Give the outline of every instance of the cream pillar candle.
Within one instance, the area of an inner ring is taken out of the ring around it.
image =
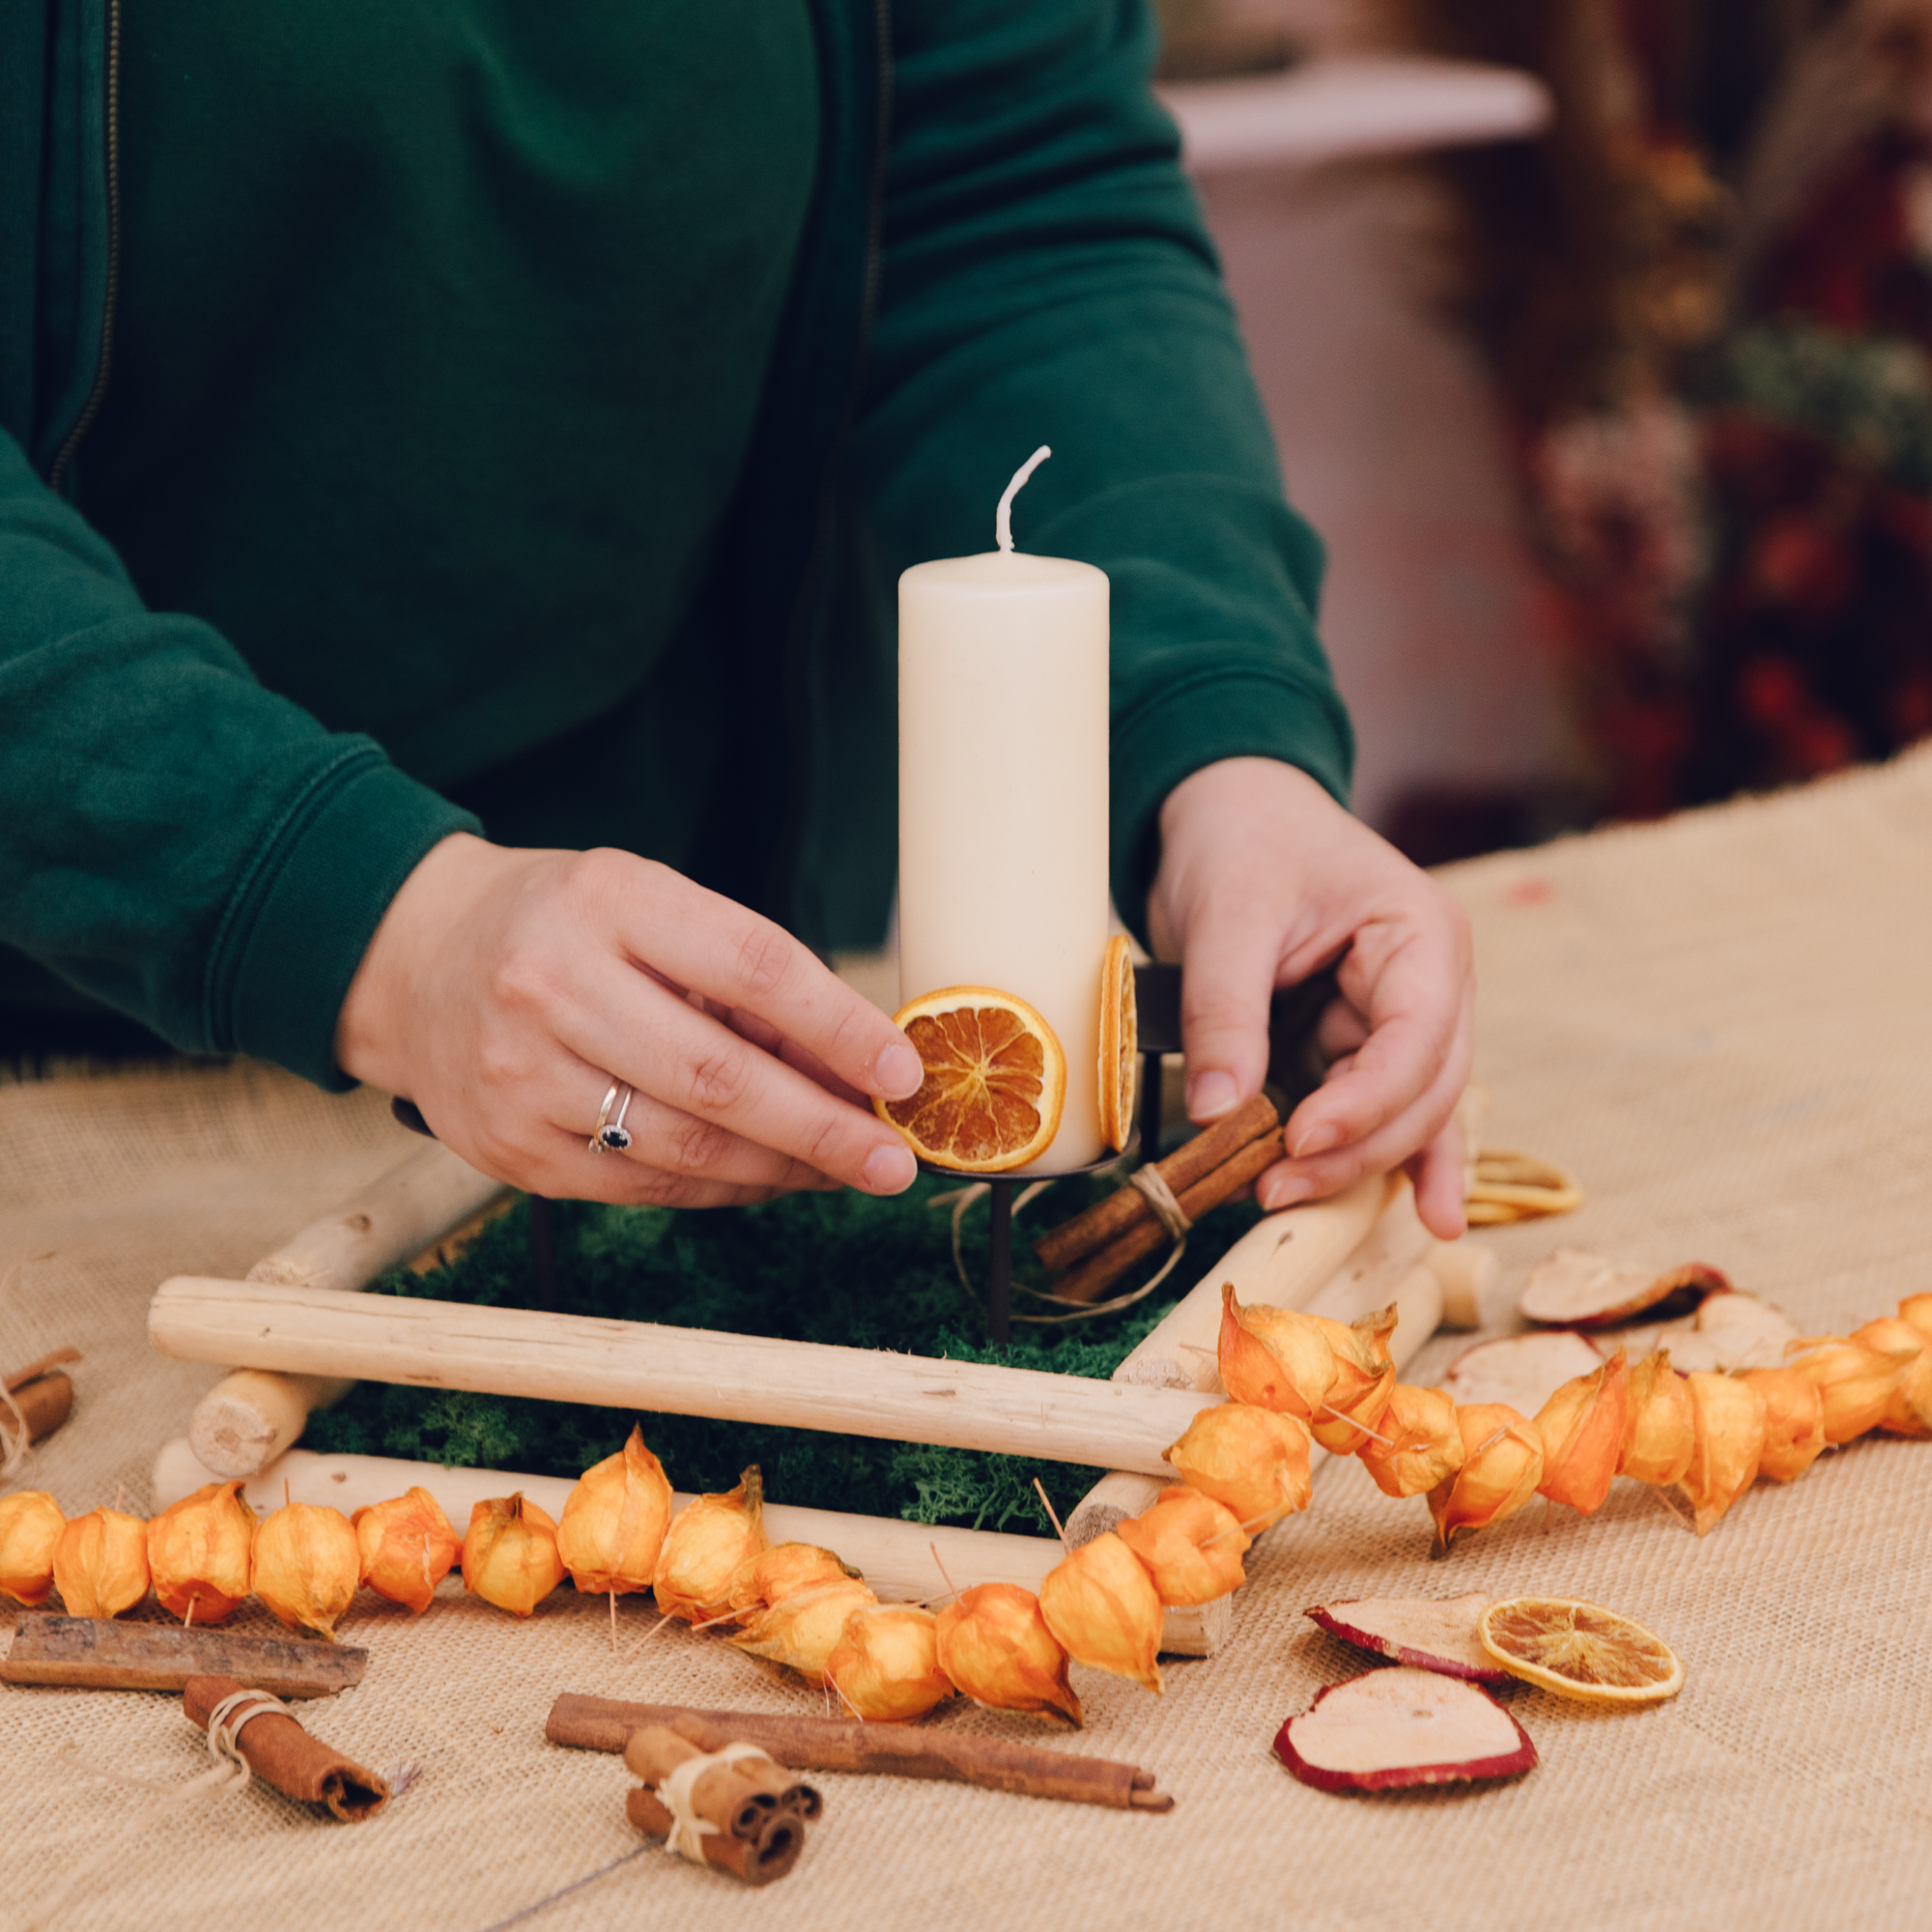
[[[1067,1062],[1066,1097],[1056,1139],[1025,1172],[1049,1175],[1091,1163],[1102,1155],[1097,1069],[1100,977],[1109,932],[1109,581],[1088,563],[1014,553],[1009,525],[1012,497],[1048,451],[1042,447],[1013,479],[998,507],[996,552],[915,565],[899,581],[899,943],[901,1002],[952,985],[988,985],[1027,1000],[1055,1030]]]

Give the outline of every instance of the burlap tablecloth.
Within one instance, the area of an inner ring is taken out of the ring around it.
[[[1088,1748],[1149,1765],[1179,1801],[1171,1816],[1124,1815],[911,1782],[828,1778],[828,1813],[795,1876],[760,1893],[650,1852],[536,1918],[544,1929],[635,1923],[846,1932],[862,1927],[1291,1927],[1321,1932],[1924,1925],[1932,1907],[1932,1447],[1873,1439],[1828,1458],[1792,1490],[1756,1489],[1701,1543],[1648,1492],[1624,1484],[1589,1522],[1534,1509],[1435,1566],[1422,1502],[1385,1502],[1353,1464],[1329,1468],[1311,1512],[1258,1546],[1226,1655],[1170,1666],[1163,1699],[1087,1673]],[[1449,876],[1476,923],[1481,979],[1480,1066],[1495,1143],[1546,1151],[1584,1177],[1590,1204],[1571,1220],[1489,1234],[1511,1279],[1559,1242],[1661,1262],[1704,1258],[1782,1305],[1806,1330],[1844,1329],[1932,1285],[1932,755],[1806,791],[1463,867]],[[360,1599],[347,1633],[374,1652],[365,1687],[307,1712],[317,1732],[375,1767],[415,1766],[415,1782],[373,1824],[333,1826],[259,1788],[154,1826],[62,1922],[92,1927],[485,1927],[632,1848],[615,1760],[547,1747],[542,1719],[555,1691],[818,1708],[714,1640],[671,1631],[621,1664],[609,1651],[605,1604],[563,1593],[520,1624],[446,1589],[423,1619]],[[382,1168],[404,1144],[374,1098],[325,1099],[271,1072],[250,1066],[52,1082],[0,1090],[0,1269],[21,1264],[0,1300],[0,1361],[73,1341],[87,1351],[75,1419],[43,1449],[38,1479],[71,1511],[116,1497],[144,1508],[148,1462],[213,1374],[152,1358],[142,1336],[147,1294],[170,1271],[234,1273]],[[1278,1722],[1358,1663],[1299,1614],[1322,1597],[1474,1590],[1585,1595],[1627,1609],[1667,1635],[1688,1664],[1682,1697],[1647,1714],[1601,1717],[1524,1690],[1512,1700],[1544,1758],[1526,1780],[1486,1792],[1346,1800],[1300,1787],[1268,1752]],[[0,1691],[0,1914],[20,1924],[67,1866],[146,1800],[103,1774],[172,1783],[207,1764],[198,1733],[159,1695]],[[962,1709],[944,1723],[991,1730],[1007,1722]]]

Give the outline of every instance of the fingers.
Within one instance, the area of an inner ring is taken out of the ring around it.
[[[1460,1122],[1453,1111],[1448,1125],[1409,1162],[1418,1214],[1430,1232],[1444,1241],[1459,1239],[1466,1231],[1464,1150]]]
[[[773,923],[658,866],[643,867],[626,855],[608,855],[626,863],[612,868],[618,884],[615,928],[635,960],[721,1005],[766,1022],[851,1088],[867,1096],[901,1098],[917,1092],[923,1078],[923,1065],[904,1035],[875,1007],[838,980],[810,951]]]
[[[613,959],[591,962],[560,1020],[558,1037],[580,1059],[630,1082],[640,1096],[702,1124],[696,1129],[670,1128],[674,1141],[693,1161],[707,1161],[742,1141],[769,1150],[810,1170],[874,1194],[899,1193],[917,1174],[914,1158],[898,1133],[870,1112],[839,1097],[734,1031]]]
[[[1201,1125],[1220,1118],[1260,1091],[1268,1066],[1267,1018],[1280,957],[1281,931],[1259,907],[1237,902],[1208,904],[1186,932],[1181,987],[1183,1047],[1187,1071],[1185,1104],[1189,1118]]]

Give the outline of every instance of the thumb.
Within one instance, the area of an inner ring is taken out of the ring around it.
[[[1182,1036],[1187,1073],[1185,1104],[1190,1119],[1200,1125],[1220,1118],[1261,1091],[1269,1058],[1267,1023],[1279,960],[1279,931],[1241,910],[1208,906],[1191,922],[1183,940],[1181,1002]]]

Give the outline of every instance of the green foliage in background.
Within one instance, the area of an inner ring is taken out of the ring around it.
[[[556,1204],[556,1306],[558,1311],[1107,1377],[1186,1287],[1196,1283],[1258,1216],[1252,1204],[1217,1209],[1192,1233],[1184,1260],[1153,1296],[1115,1316],[1061,1327],[1022,1327],[1005,1350],[986,1345],[982,1316],[957,1281],[951,1245],[952,1208],[933,1200],[944,1189],[923,1178],[905,1195],[887,1201],[845,1192],[793,1195],[749,1208],[682,1211]],[[680,1491],[724,1491],[756,1461],[772,1501],[992,1529],[1040,1529],[1036,1474],[1064,1513],[1101,1473],[1071,1465],[861,1437],[496,1396],[361,1383],[342,1406],[312,1417],[305,1440],[318,1451],[372,1454],[570,1477],[618,1448],[635,1418]],[[533,1306],[526,1204],[520,1202],[448,1265],[420,1276],[390,1274],[376,1292],[495,1306]],[[1112,1184],[1089,1179],[1059,1182],[1016,1227],[1015,1280],[1043,1289],[1047,1281],[1027,1251],[1026,1235],[1067,1218]],[[982,1202],[967,1212],[964,1250],[975,1282],[985,1280],[988,1213]]]

